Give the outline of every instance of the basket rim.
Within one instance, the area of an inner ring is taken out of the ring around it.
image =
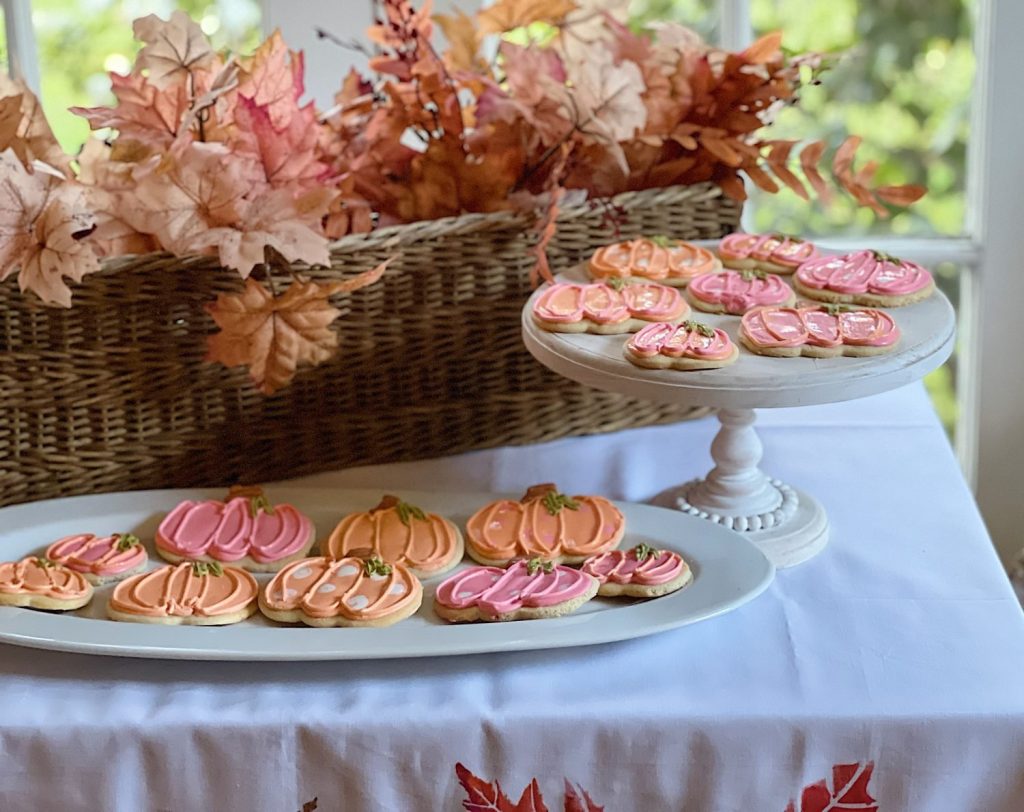
[[[536,214],[520,211],[499,211],[488,213],[470,213],[430,220],[387,226],[368,232],[348,235],[330,243],[328,247],[332,259],[352,253],[369,250],[392,250],[426,240],[528,226],[535,220]],[[561,209],[556,219],[556,223],[565,223],[592,213],[598,200],[627,211],[653,205],[671,205],[684,200],[700,202],[726,198],[720,186],[711,182],[623,192],[610,198],[594,198]],[[129,266],[159,263],[172,259],[181,267],[220,267],[216,256],[202,255],[179,256],[166,251],[143,254],[125,254],[103,259],[103,271],[117,271]]]

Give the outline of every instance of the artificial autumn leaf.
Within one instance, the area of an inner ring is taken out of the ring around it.
[[[874,191],[876,196],[885,202],[895,206],[905,207],[911,205],[925,195],[927,190],[924,186],[911,184],[895,186],[888,185],[877,187]]]
[[[379,279],[385,264],[353,279],[331,285],[322,285],[297,277],[282,295],[276,296],[255,280],[248,279],[242,294],[222,294],[206,308],[221,331],[209,337],[207,360],[219,362],[228,367],[248,366],[251,378],[263,393],[271,394],[291,382],[300,365],[316,366],[331,358],[338,344],[338,334],[329,327],[342,312],[328,303],[328,297],[334,293],[356,289]]]
[[[298,99],[304,94],[304,59],[301,52],[290,52],[278,29],[257,48],[251,57],[237,59],[240,72],[238,92],[256,104],[266,108],[272,123],[277,129],[286,126],[298,106]]]
[[[537,780],[533,779],[524,791],[518,802],[513,803],[509,797],[503,792],[498,781],[487,782],[476,776],[459,762],[455,767],[457,777],[468,797],[462,802],[464,809],[470,812],[549,812],[541,794]]]
[[[289,191],[272,189],[265,184],[262,167],[255,159],[243,160],[237,155],[232,155],[220,144],[192,143],[163,171],[149,174],[140,181],[136,189],[137,202],[142,206],[143,231],[156,235],[164,248],[177,254],[204,253],[217,254],[222,265],[236,270],[245,279],[254,266],[263,262],[266,248],[273,248],[288,260],[325,265],[329,262],[326,239],[320,231],[320,220],[325,213],[332,193],[322,189],[312,198],[295,198]]]
[[[789,156],[796,142],[790,141],[777,141],[772,144],[766,160],[767,164],[778,178],[800,197],[805,200],[809,200],[808,192],[799,179],[788,167]]]
[[[476,27],[474,19],[461,10],[456,8],[454,15],[434,14],[434,19],[440,27],[449,45],[444,54],[445,62],[451,71],[469,71],[480,66],[478,55],[481,36]]]
[[[780,60],[782,55],[781,50],[782,32],[776,31],[763,36],[746,48],[740,55],[746,61],[753,64],[761,64]]]
[[[562,21],[568,13],[576,8],[576,4],[570,0],[498,0],[477,14],[481,32],[485,34],[499,34],[538,22],[543,22],[556,25]]]
[[[240,96],[234,114],[236,144],[239,151],[251,153],[257,157],[263,169],[266,182],[274,186],[296,185],[300,188],[310,188],[323,175],[327,168],[318,158],[317,151],[319,131],[312,103],[296,111],[281,129],[274,126],[267,106],[259,105],[245,96]]]
[[[182,85],[175,85],[162,90],[153,85],[146,77],[136,74],[123,75],[110,73],[112,91],[118,102],[115,108],[102,107],[88,108],[71,106],[70,111],[87,119],[93,130],[110,127],[117,130],[121,138],[136,141],[153,149],[162,149],[170,146],[178,134],[183,118],[190,109],[191,101],[188,90]]]
[[[30,173],[34,171],[33,161],[38,160],[58,170],[66,177],[71,178],[70,159],[60,146],[46,118],[38,98],[21,79],[13,79],[0,70],[0,91],[3,121],[0,125],[0,151],[10,148]]]
[[[619,64],[614,63],[611,53],[605,50],[599,50],[591,53],[587,60],[567,64],[567,76],[574,88],[573,99],[577,106],[580,126],[584,132],[598,132],[605,137],[616,142],[632,137],[646,123],[646,110],[642,97],[644,86],[642,74],[635,63],[625,61]]]
[[[221,98],[238,87],[239,79],[239,69],[237,64],[232,61],[224,65],[214,76],[207,89],[192,99],[187,113],[181,120],[178,130],[179,139],[193,129],[199,141],[212,140],[215,128],[208,125],[211,110]]]
[[[0,153],[0,281],[17,272],[21,291],[31,290],[47,303],[70,308],[72,295],[64,279],[80,282],[84,275],[99,270],[99,262],[90,245],[84,241],[94,228],[94,217],[87,204],[86,188],[43,170],[30,174],[12,155]]]
[[[581,787],[578,788],[569,782],[568,779],[564,779],[564,812],[604,812],[604,806],[596,804],[586,791]]]
[[[800,157],[801,168],[808,182],[822,201],[827,204],[831,198],[831,191],[817,168],[826,147],[825,142],[820,140],[809,143],[801,150]]]
[[[841,812],[845,810],[858,810],[858,812],[878,812],[879,807],[876,800],[871,795],[868,788],[874,766],[872,762],[867,763],[841,764],[835,765],[832,770],[832,788],[823,780],[807,786],[801,794],[799,812]],[[794,801],[790,801],[786,808],[786,812],[798,812]]]
[[[195,71],[212,65],[216,54],[202,30],[183,10],[174,10],[169,20],[165,21],[153,14],[135,20],[133,24],[134,37],[145,44],[138,54],[135,64],[136,71],[148,70],[148,81],[156,87],[162,89],[173,83],[182,82],[192,76]]]

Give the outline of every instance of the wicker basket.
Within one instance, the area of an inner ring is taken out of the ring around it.
[[[220,292],[239,289],[236,275],[217,271],[215,260],[154,255],[118,258],[76,288],[73,311],[50,309],[19,293],[13,280],[0,287],[0,505],[87,492],[270,480],[357,464],[429,457],[475,448],[526,443],[678,420],[696,413],[691,409],[651,404],[589,389],[557,377],[532,359],[521,345],[519,312],[530,291],[528,250],[535,238],[522,215],[503,213],[465,216],[384,229],[343,239],[332,248],[334,266],[344,276],[365,270],[389,256],[399,255],[380,284],[337,298],[341,349],[334,361],[299,374],[293,384],[270,398],[256,392],[245,372],[203,362],[206,335],[215,328],[202,307]],[[711,184],[625,194],[612,201],[626,213],[623,236],[661,233],[683,238],[715,238],[736,227],[740,209]],[[555,271],[576,264],[612,236],[599,208],[592,206],[563,211],[549,257]],[[336,269],[310,271],[313,278],[339,278]]]

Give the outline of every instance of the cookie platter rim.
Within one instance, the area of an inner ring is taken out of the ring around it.
[[[674,510],[614,500],[628,520],[622,549],[642,541],[681,553],[694,570],[694,581],[680,591],[646,602],[596,597],[577,613],[556,618],[505,623],[449,625],[432,613],[433,594],[437,585],[455,571],[424,580],[424,603],[412,618],[385,629],[325,629],[279,625],[258,615],[233,626],[211,627],[121,623],[105,619],[106,602],[113,585],[98,587],[92,604],[81,610],[61,614],[0,606],[0,643],[66,652],[161,659],[266,661],[361,660],[465,655],[574,647],[632,639],[709,619],[736,609],[761,594],[774,579],[775,568],[753,544],[741,535]],[[80,496],[16,505],[0,509],[0,560],[19,558],[84,525],[102,532],[132,532],[141,537],[151,553],[153,534],[161,516],[181,500],[217,498],[224,489],[169,489]],[[319,539],[324,539],[341,515],[376,503],[382,490],[304,487],[282,484],[265,487],[274,502],[291,502],[313,518]],[[516,494],[401,490],[402,497],[462,524],[478,507],[497,498],[517,498]],[[163,564],[159,557],[151,554],[151,569]],[[270,577],[255,573],[261,585]],[[472,566],[468,558],[459,567]]]

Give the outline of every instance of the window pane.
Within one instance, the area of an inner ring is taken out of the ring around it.
[[[713,0],[633,0],[629,7],[630,18],[633,25],[639,27],[653,22],[670,21],[684,25],[693,29],[709,42],[716,42],[719,38],[718,3]]]
[[[65,150],[75,154],[89,135],[89,126],[84,120],[67,112],[69,105],[93,106],[113,103],[106,71],[127,72],[139,47],[132,34],[132,19],[153,13],[166,19],[177,7],[185,10],[198,22],[217,48],[250,49],[259,41],[260,0],[96,0],[33,0],[32,5],[41,75],[42,104],[52,127]]]
[[[958,376],[962,373],[960,340],[957,344],[949,360],[945,364],[926,376],[925,383],[935,408],[951,440],[955,440],[956,427],[961,407],[957,397],[958,385]],[[971,273],[971,269],[946,262],[932,267],[939,288],[950,300],[956,310],[960,313],[962,283],[965,276]],[[958,330],[958,336],[962,336],[964,332]],[[895,313],[898,319],[898,309]]]
[[[961,235],[964,228],[966,147],[975,64],[972,46],[972,0],[751,0],[752,20],[758,34],[782,29],[786,47],[796,50],[846,51],[836,67],[823,76],[824,86],[807,88],[799,106],[785,110],[773,130],[778,138],[821,138],[837,146],[848,133],[863,136],[857,167],[869,160],[879,161],[877,183],[923,183],[930,191],[922,201],[884,221],[843,197],[828,208],[802,201],[788,191],[776,195],[758,194],[754,200],[756,228],[815,234]]]

